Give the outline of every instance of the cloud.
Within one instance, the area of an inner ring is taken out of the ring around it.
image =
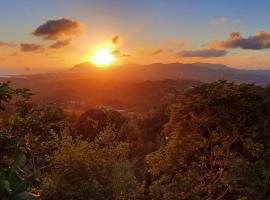
[[[49,48],[56,49],[62,48],[70,45],[71,39],[66,39],[68,40],[57,41],[49,46]]]
[[[32,43],[21,43],[20,46],[20,50],[23,52],[33,52],[42,51],[43,49],[43,47],[41,45]]]
[[[204,58],[217,57],[221,57],[227,55],[227,51],[225,50],[209,49],[202,49],[200,50],[196,50],[182,51],[177,54],[178,57],[199,57]]]
[[[262,31],[258,31],[255,35],[250,36],[246,38],[242,37],[241,33],[239,32],[232,32],[228,37],[228,38],[223,41],[216,41],[210,42],[207,46],[211,47],[212,48],[233,48],[250,49],[255,50],[266,49],[270,48],[270,32],[264,30],[260,30]]]
[[[32,33],[36,36],[41,36],[45,39],[54,40],[56,40],[72,36],[79,34],[81,30],[82,24],[78,21],[66,18],[59,18],[61,19],[57,19],[49,20],[35,29]]]
[[[17,45],[13,43],[11,43],[0,41],[0,48],[5,47],[13,47]]]
[[[120,37],[117,35],[113,37],[112,40],[113,45],[114,44],[118,44],[119,42]]]
[[[114,50],[112,53],[113,55],[119,58],[131,57],[129,56],[131,55],[124,53],[122,53],[122,52],[118,50]]]
[[[158,55],[162,53],[163,51],[163,49],[159,48],[157,49],[151,53],[153,54],[151,55]]]

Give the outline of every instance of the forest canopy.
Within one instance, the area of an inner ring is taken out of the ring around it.
[[[235,200],[270,199],[270,86],[263,87],[253,84],[236,84],[222,80],[217,82],[197,84],[181,93],[169,102],[159,104],[155,109],[145,113],[136,112],[131,114],[123,113],[104,107],[93,107],[77,115],[73,115],[64,108],[57,104],[36,104],[31,101],[32,92],[27,89],[13,89],[8,81],[0,84],[0,127],[0,197],[4,200],[18,200],[29,199],[56,200],[113,199],[164,200],[186,199],[190,200],[203,199]]]

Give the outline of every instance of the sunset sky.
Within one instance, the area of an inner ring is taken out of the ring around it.
[[[86,62],[97,48],[109,45],[116,58],[114,64],[136,63],[143,64],[158,62],[181,62],[185,63],[196,62],[220,63],[239,68],[265,68],[270,69],[270,0],[206,0],[202,1],[196,0],[138,0],[134,1],[126,0],[14,0],[0,0],[0,73],[49,71],[61,70],[82,62]]]

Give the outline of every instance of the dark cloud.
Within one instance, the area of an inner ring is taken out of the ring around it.
[[[42,51],[43,49],[43,47],[41,45],[32,43],[24,43],[20,44],[20,50],[24,52],[33,52]]]
[[[119,42],[119,36],[117,35],[113,37],[112,40],[113,45],[114,44],[118,44]]]
[[[57,49],[65,47],[70,45],[71,39],[67,39],[67,40],[58,41],[49,46],[50,48]]]
[[[61,19],[57,19],[49,20],[35,29],[32,33],[36,36],[41,36],[45,39],[55,40],[67,37],[74,35],[76,35],[80,32],[82,25],[79,21],[74,20],[66,18],[59,18]]]
[[[200,57],[204,58],[217,57],[221,57],[227,55],[227,51],[225,50],[209,49],[203,49],[199,50],[194,50],[186,51],[182,51],[177,54],[178,57]]]
[[[262,49],[266,49],[270,48],[270,32],[268,32],[263,30],[258,32],[255,35],[247,37],[247,38],[242,37],[241,33],[239,32],[234,32],[230,33],[230,34],[226,40],[222,41],[214,41],[209,43],[208,46],[212,47],[213,48],[233,48],[250,49],[257,50]]]
[[[17,45],[13,43],[11,43],[0,41],[0,48],[3,47],[13,47]]]
[[[158,49],[156,49],[153,53],[152,51],[152,55],[158,55],[162,53],[164,51],[160,48]]]

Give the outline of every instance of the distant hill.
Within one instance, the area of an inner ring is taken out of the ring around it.
[[[119,79],[138,80],[142,81],[147,80],[177,79],[188,79],[199,80],[205,82],[209,82],[221,79],[224,79],[238,83],[244,82],[255,83],[263,85],[270,83],[270,70],[242,70],[233,68],[220,64],[198,63],[189,64],[177,63],[161,64],[163,63],[156,63],[148,65],[130,65],[114,66],[106,68],[95,68],[92,64],[88,63],[83,63],[73,67],[68,72],[78,73],[82,73],[90,75],[93,77],[99,77],[115,79]]]
[[[90,71],[95,70],[96,66],[90,63],[80,63],[82,64],[78,64],[73,67],[68,71],[71,72],[75,72],[73,73],[80,72],[92,72]]]
[[[238,83],[244,82],[255,83],[263,85],[270,83],[270,70],[241,70],[232,68],[219,64],[195,63],[191,64],[173,63],[168,64],[156,63],[148,65],[137,65],[133,64],[118,66],[113,66],[106,68],[98,68],[89,63],[83,63],[63,72],[42,74],[17,76],[10,76],[0,77],[0,81],[11,81],[14,87],[25,87],[31,89],[35,95],[34,100],[40,103],[59,103],[63,106],[81,108],[87,108],[98,105],[103,105],[132,110],[147,110],[155,106],[160,103],[169,101],[176,95],[193,85],[202,82],[210,82],[221,79],[224,79]]]

